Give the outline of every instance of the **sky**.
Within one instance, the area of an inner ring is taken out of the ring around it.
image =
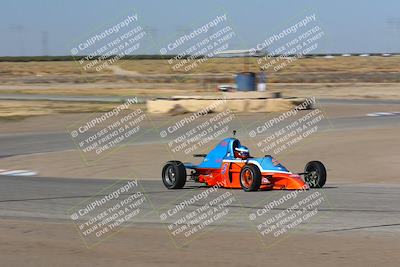
[[[315,14],[316,20],[311,23],[304,30],[317,26],[324,33],[314,53],[400,53],[400,1],[396,0],[373,1],[369,0],[337,0],[333,1],[289,0],[270,1],[254,0],[241,1],[229,0],[204,0],[200,1],[182,0],[157,1],[153,0],[139,1],[117,0],[112,1],[100,0],[0,0],[0,56],[66,55],[71,55],[71,50],[95,34],[100,33],[123,20],[130,14],[135,14],[139,17],[135,23],[143,27],[147,35],[141,42],[140,48],[132,54],[160,54],[160,50],[184,34],[188,34],[218,17],[226,14],[227,19],[224,25],[228,25],[234,32],[234,38],[229,40],[229,49],[250,49],[272,36],[294,25],[306,17]],[[295,36],[292,35],[280,41],[284,43]],[[207,34],[211,34],[220,29],[220,25]],[[199,39],[189,42],[195,44]],[[78,54],[86,54],[83,50]]]

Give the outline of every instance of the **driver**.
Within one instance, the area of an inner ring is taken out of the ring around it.
[[[234,157],[237,158],[246,159],[250,157],[249,153],[249,149],[245,146],[240,145],[240,146],[234,148]]]

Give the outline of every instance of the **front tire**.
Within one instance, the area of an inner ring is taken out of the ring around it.
[[[183,163],[179,161],[168,161],[163,168],[162,173],[162,180],[166,188],[171,189],[179,189],[183,188],[186,182],[186,169]]]
[[[249,163],[242,168],[240,175],[240,183],[243,190],[247,192],[254,191],[258,191],[261,185],[262,176],[260,171],[258,167]]]
[[[311,161],[306,164],[304,171],[306,173],[304,177],[305,178],[305,182],[312,188],[322,188],[325,184],[327,175],[325,166],[319,161]]]

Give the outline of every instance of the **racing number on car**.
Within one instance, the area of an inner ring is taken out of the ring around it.
[[[221,174],[225,174],[228,167],[229,163],[224,163],[223,168],[222,166]]]

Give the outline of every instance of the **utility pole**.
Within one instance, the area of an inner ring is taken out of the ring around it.
[[[48,44],[48,32],[46,31],[42,31],[41,34],[42,50],[42,54],[43,56],[47,56],[49,55]]]

